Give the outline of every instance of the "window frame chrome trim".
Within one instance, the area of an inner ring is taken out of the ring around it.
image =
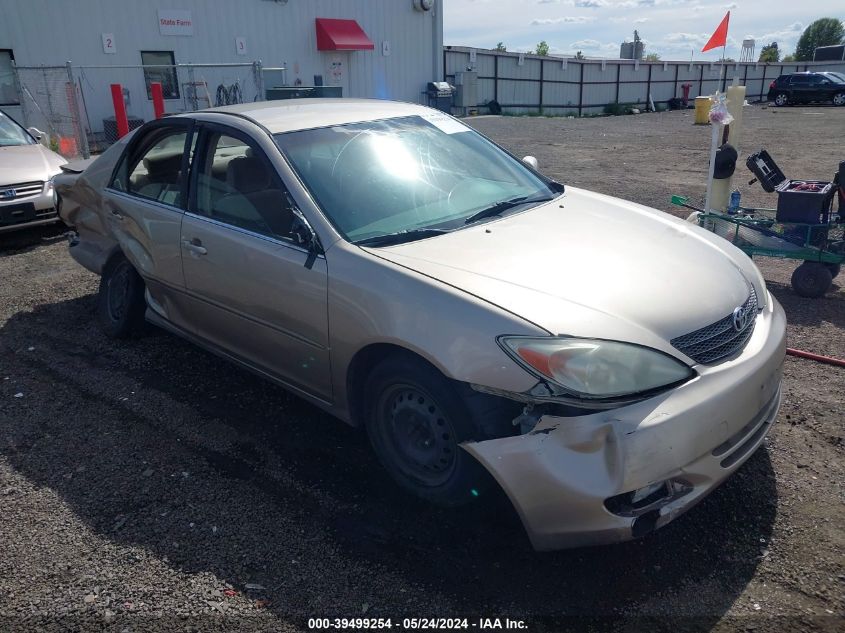
[[[311,249],[304,248],[295,244],[291,241],[280,238],[274,238],[270,236],[252,231],[202,215],[189,211],[183,211],[184,216],[204,221],[210,224],[217,226],[269,242],[273,244],[277,244],[308,255],[312,253]],[[324,252],[319,252],[316,257],[325,259]]]

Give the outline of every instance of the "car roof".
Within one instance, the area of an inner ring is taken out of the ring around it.
[[[200,112],[207,113],[228,113],[246,117],[263,126],[273,133],[279,133],[359,122],[415,115],[430,115],[438,112],[427,107],[415,104],[373,99],[327,98],[313,98],[253,102],[207,109]]]

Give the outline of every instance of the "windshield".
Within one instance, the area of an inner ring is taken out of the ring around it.
[[[464,225],[466,219],[477,216],[478,220],[529,203],[552,198],[559,193],[549,183],[479,134],[451,117],[434,113],[428,115],[397,118],[279,134],[275,136],[278,144],[333,224],[351,241],[358,242],[391,234],[417,232],[422,237],[432,234],[421,229],[453,229]],[[505,201],[490,214],[478,213]]]
[[[22,127],[4,113],[0,112],[0,147],[34,144],[34,140],[30,136]]]
[[[845,76],[840,73],[836,72],[825,72],[825,76],[830,79],[836,83],[845,83]]]

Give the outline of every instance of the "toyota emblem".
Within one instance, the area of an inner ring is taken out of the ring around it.
[[[749,324],[749,314],[741,306],[734,309],[732,316],[732,321],[734,329],[738,332],[742,332]]]

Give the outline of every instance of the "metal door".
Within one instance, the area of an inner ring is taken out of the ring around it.
[[[180,242],[182,217],[187,198],[188,178],[193,142],[193,121],[185,118],[174,118],[148,125],[130,143],[103,195],[104,216],[123,253],[145,280],[148,306],[160,316],[184,329],[190,330],[186,309],[185,289]]]
[[[238,183],[228,175],[225,183],[213,174],[222,159],[229,160],[228,171],[232,171],[232,163],[248,159],[252,161],[248,178],[257,169],[268,169],[268,190],[253,192],[259,196],[269,190],[284,192],[284,198],[289,201],[283,182],[257,144],[241,132],[220,125],[204,124],[193,179],[196,189],[182,224],[181,241],[186,286],[192,301],[192,318],[198,335],[220,350],[309,394],[327,400],[331,398],[327,310],[327,265],[324,256],[317,256],[284,237],[242,221],[243,214],[219,215],[200,200],[215,178],[215,185],[229,189]],[[241,141],[246,150],[233,149],[230,157],[215,154],[215,142],[221,135]],[[271,213],[284,213],[285,208],[270,208]],[[228,194],[236,199],[243,193],[239,190]]]

